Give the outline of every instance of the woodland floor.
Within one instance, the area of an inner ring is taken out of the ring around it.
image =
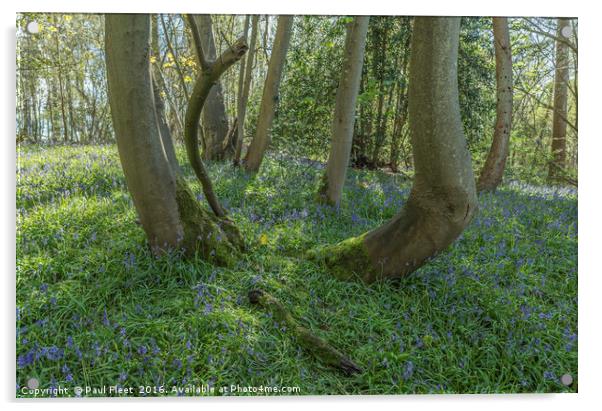
[[[225,385],[299,387],[300,392],[275,395],[440,393],[573,392],[577,390],[577,202],[576,191],[512,184],[504,186],[496,193],[479,196],[480,212],[455,245],[399,284],[382,283],[369,286],[336,281],[314,263],[302,260],[304,250],[362,233],[393,216],[408,196],[410,181],[382,172],[351,171],[340,209],[317,205],[313,197],[321,172],[312,164],[269,158],[253,179],[226,163],[208,166],[218,194],[245,236],[251,248],[237,268],[216,268],[198,260],[184,260],[175,255],[157,259],[150,256],[125,184],[114,145],[85,147],[20,148],[17,174],[17,396],[30,377],[38,378],[41,388],[116,385],[153,390],[163,386],[169,396],[173,386],[210,385],[217,391]],[[297,319],[350,356],[365,372],[351,378],[322,365],[298,346],[285,328],[247,301],[247,291],[258,286],[268,291],[289,307]],[[201,192],[189,167],[183,168],[196,194]],[[569,388],[559,382],[561,375],[570,374],[575,380]]]

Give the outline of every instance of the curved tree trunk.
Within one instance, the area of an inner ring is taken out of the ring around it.
[[[502,180],[509,149],[509,144],[512,120],[513,98],[512,60],[508,22],[506,17],[493,18],[493,28],[496,63],[497,96],[496,123],[491,147],[477,183],[477,191],[494,191]]]
[[[223,143],[227,136],[228,132],[228,123],[221,83],[217,81],[211,89],[204,105],[202,113],[202,120],[203,134],[205,141],[205,149],[203,153],[204,160],[223,160],[225,155]],[[213,61],[217,58],[214,38],[212,30],[212,21],[210,15],[196,15],[194,17],[198,27],[202,46],[206,57],[209,61]]]
[[[279,87],[291,34],[291,30],[293,21],[293,16],[278,16],[278,24],[265,82],[256,131],[256,133],[249,147],[245,160],[245,170],[248,172],[257,172],[263,159],[265,152],[270,141],[270,135],[272,123],[275,115],[275,111],[278,100]]]
[[[110,14],[105,17],[105,41],[108,93],[119,154],[127,185],[152,250],[157,255],[169,250],[180,249],[190,254],[199,253],[208,260],[220,264],[232,264],[244,245],[239,233],[229,221],[218,218],[200,206],[184,180],[171,166],[162,141],[152,83],[150,63],[150,16],[146,14]]]
[[[355,118],[356,104],[361,78],[369,16],[358,16],[348,24],[345,47],[345,51],[341,76],[337,92],[335,109],[332,126],[332,138],[330,152],[322,186],[319,193],[320,197],[329,204],[338,205],[340,201],[346,176],[351,151]]]
[[[322,262],[337,278],[348,279],[359,277],[368,283],[381,279],[402,277],[422,266],[426,261],[449,246],[461,233],[470,221],[477,208],[476,190],[470,155],[467,149],[460,116],[457,77],[457,62],[460,19],[444,17],[416,17],[415,21],[410,64],[409,103],[410,131],[414,157],[415,173],[414,183],[408,200],[402,210],[384,225],[360,236],[310,252],[310,256]]]
[[[209,61],[204,53],[199,31],[194,18],[189,15],[187,19],[193,35],[193,41],[201,67],[201,71],[195,83],[186,112],[184,140],[188,157],[192,167],[203,188],[204,193],[210,206],[217,217],[225,217],[226,213],[220,204],[214,192],[212,183],[209,177],[204,164],[199,154],[199,146],[197,136],[200,116],[205,102],[213,86],[227,69],[235,63],[244,55],[248,48],[243,38],[239,39],[218,58],[214,61]]]
[[[556,40],[556,61],[554,91],[552,140],[551,150],[552,152],[552,161],[550,162],[548,174],[548,181],[552,183],[560,180],[564,170],[566,161],[566,150],[567,110],[569,71],[568,47],[565,41]],[[566,18],[559,18],[557,25],[557,36],[560,40],[565,38],[563,30],[569,27],[570,21]]]

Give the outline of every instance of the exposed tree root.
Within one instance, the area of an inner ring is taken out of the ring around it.
[[[249,299],[252,304],[257,304],[272,313],[277,320],[286,324],[287,328],[291,331],[300,345],[309,352],[321,362],[329,366],[339,369],[347,375],[351,375],[362,372],[362,369],[343,354],[333,347],[325,340],[312,333],[310,330],[300,325],[294,318],[281,302],[269,294],[261,290],[256,289],[249,291],[248,295]]]

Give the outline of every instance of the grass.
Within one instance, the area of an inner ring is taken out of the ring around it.
[[[573,392],[577,391],[577,199],[574,191],[516,184],[505,185],[497,193],[480,196],[480,213],[453,247],[398,284],[382,283],[369,286],[337,281],[314,264],[301,258],[305,249],[355,236],[388,220],[401,207],[409,191],[410,181],[377,172],[350,172],[340,209],[315,204],[314,194],[321,173],[317,168],[298,160],[267,158],[260,174],[251,178],[223,163],[209,166],[218,194],[246,237],[250,250],[237,267],[226,269],[172,255],[158,259],[150,256],[124,181],[115,146],[20,148],[17,181],[17,396],[32,396],[22,390],[30,378],[37,378],[41,388],[56,387],[86,387],[118,386],[133,387],[136,395],[188,395],[172,391],[172,387],[214,389],[213,395],[261,395],[267,392],[220,392],[220,387],[299,387],[299,392],[266,393],[274,395],[448,393]],[[349,378],[322,365],[295,344],[287,330],[263,311],[249,304],[246,296],[250,287],[261,286],[289,307],[297,319],[350,356],[366,372]],[[188,167],[183,168],[196,194],[202,192]],[[575,380],[568,388],[559,381],[565,373]]]

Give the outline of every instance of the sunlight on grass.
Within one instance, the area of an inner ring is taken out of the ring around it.
[[[268,158],[259,174],[251,178],[225,164],[208,165],[218,193],[251,247],[238,266],[230,269],[214,267],[198,259],[185,260],[175,253],[158,259],[150,255],[127,191],[114,145],[83,147],[22,148],[19,154],[17,189],[17,384],[22,387],[30,377],[37,377],[43,386],[66,386],[116,384],[123,386],[205,384],[217,387],[230,384],[299,386],[302,394],[467,393],[576,391],[577,383],[567,389],[558,380],[566,372],[577,378],[577,200],[575,191],[510,184],[480,198],[480,212],[470,226],[452,247],[399,284],[383,283],[368,286],[336,281],[314,264],[302,259],[304,250],[359,234],[394,216],[407,197],[411,181],[377,172],[350,171],[340,209],[314,203],[320,171],[313,165]],[[262,286],[285,304],[301,322],[345,352],[366,371],[351,379],[321,365],[297,346],[283,326],[247,301],[247,291]],[[200,200],[202,193],[188,166],[182,168]]]

